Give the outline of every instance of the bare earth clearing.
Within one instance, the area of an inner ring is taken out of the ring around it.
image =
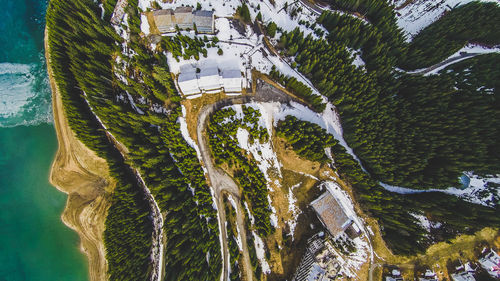
[[[110,203],[108,194],[113,190],[115,183],[110,177],[106,161],[98,156],[77,139],[74,133],[70,128],[65,116],[61,97],[52,75],[47,40],[47,30],[45,36],[45,46],[48,71],[52,93],[54,122],[59,146],[51,170],[49,178],[50,182],[57,188],[68,195],[67,203],[61,218],[66,225],[78,233],[81,241],[80,250],[87,255],[89,263],[89,280],[106,280],[107,263],[105,257],[105,250],[103,240],[104,224]]]

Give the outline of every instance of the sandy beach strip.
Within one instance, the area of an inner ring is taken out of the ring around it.
[[[67,203],[61,217],[63,222],[69,227],[78,233],[80,240],[80,250],[88,257],[89,280],[106,280],[107,264],[105,257],[105,251],[103,236],[107,211],[110,205],[110,195],[116,183],[110,176],[106,161],[98,156],[77,139],[74,133],[70,128],[64,113],[63,103],[52,74],[48,42],[48,31],[46,27],[45,34],[45,53],[52,95],[53,118],[58,140],[58,149],[51,167],[49,182],[58,189],[68,195]]]

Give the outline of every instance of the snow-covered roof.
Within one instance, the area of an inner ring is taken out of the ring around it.
[[[401,274],[399,270],[395,269],[392,270],[392,275],[395,276],[400,276]]]
[[[219,75],[219,71],[217,67],[215,66],[203,66],[201,69],[199,76],[201,77],[205,77],[217,75],[217,76]]]
[[[218,67],[212,66],[206,66],[201,68],[199,75],[198,83],[201,89],[207,91],[221,88],[221,84]]]
[[[242,90],[242,85],[243,79],[240,70],[236,70],[235,69],[231,70],[223,70],[221,74],[223,87],[224,87],[225,92],[241,92]]]
[[[229,69],[227,70],[223,70],[221,71],[221,75],[223,79],[240,78],[242,78],[241,71],[237,69]]]
[[[424,276],[427,277],[434,277],[437,275],[431,270],[427,269]]]
[[[179,75],[178,80],[179,83],[185,82],[193,80],[197,80],[196,73],[194,72],[184,72]]]
[[[190,71],[180,72],[178,79],[178,84],[181,91],[184,95],[189,95],[196,94],[200,93],[200,89],[198,83],[198,82],[195,70]]]

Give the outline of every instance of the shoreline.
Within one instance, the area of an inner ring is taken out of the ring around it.
[[[68,122],[64,115],[64,110],[61,97],[54,80],[50,63],[50,58],[48,42],[48,31],[46,26],[44,38],[45,55],[49,80],[52,93],[52,105],[54,124],[58,142],[58,148],[50,169],[49,182],[60,191],[66,193],[68,196],[64,210],[60,217],[63,223],[77,233],[80,239],[79,249],[87,256],[89,280],[106,280],[107,266],[103,236],[107,211],[110,205],[110,195],[115,185],[114,180],[110,177],[107,163],[77,139],[74,133],[69,126]]]

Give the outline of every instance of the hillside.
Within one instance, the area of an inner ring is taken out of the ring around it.
[[[290,280],[308,272],[307,255],[313,256],[323,275],[334,275],[345,280],[368,280],[383,274],[379,264],[416,262],[433,245],[477,233],[488,233],[482,245],[491,248],[500,220],[500,154],[498,142],[500,131],[498,29],[500,6],[496,3],[472,2],[462,5],[443,3],[421,12],[426,1],[397,3],[369,0],[329,0],[327,7],[304,1],[267,0],[248,3],[235,0],[220,1],[80,0],[73,1],[51,0],[47,17],[51,64],[69,125],[79,140],[106,161],[116,186],[111,195],[104,236],[109,280]],[[455,256],[457,249],[449,245],[449,251]]]

